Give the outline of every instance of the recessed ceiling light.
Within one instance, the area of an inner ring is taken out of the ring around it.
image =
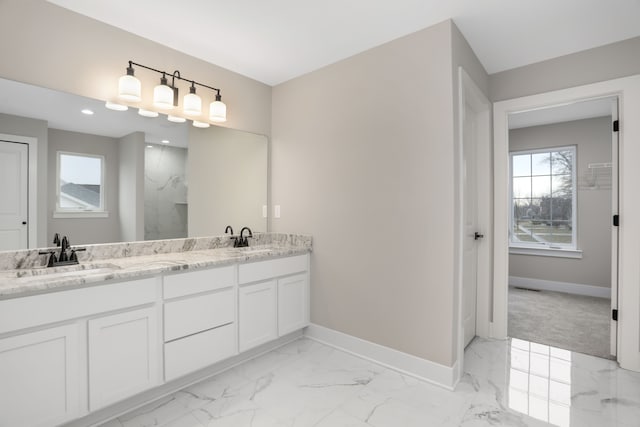
[[[159,113],[154,111],[146,110],[141,108],[138,110],[138,114],[145,117],[158,117]]]
[[[205,122],[202,122],[194,120],[193,122],[193,126],[195,127],[202,128],[206,128],[210,127],[210,124]]]
[[[153,145],[147,145],[146,148],[153,148]]]
[[[124,111],[128,110],[128,106],[116,103],[110,101],[106,101],[105,106],[106,108],[117,111]]]
[[[172,122],[178,123],[182,123],[186,122],[186,119],[181,117],[176,116],[168,115],[167,119]]]
[[[169,144],[170,142],[169,140],[165,139],[161,141],[163,144]]]
[[[85,109],[81,110],[82,113],[86,115],[92,115],[95,113],[92,110],[88,109]]]

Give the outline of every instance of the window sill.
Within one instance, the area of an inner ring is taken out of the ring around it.
[[[110,212],[106,211],[58,211],[53,213],[53,218],[59,219],[68,218],[108,218]]]
[[[554,248],[541,247],[539,248],[530,247],[510,246],[509,249],[509,254],[539,256],[554,257],[578,259],[582,259],[582,251],[576,249]]]

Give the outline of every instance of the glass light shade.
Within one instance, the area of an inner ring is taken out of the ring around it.
[[[128,106],[116,103],[110,101],[106,101],[105,106],[106,108],[117,111],[126,111],[128,110]]]
[[[132,102],[139,102],[141,99],[141,83],[135,76],[131,75],[124,75],[119,78],[118,91],[118,97],[121,99]]]
[[[190,93],[184,96],[183,105],[183,111],[185,115],[192,116],[197,116],[201,115],[202,111],[202,101],[200,97],[194,93]]]
[[[140,108],[138,111],[138,114],[145,117],[158,117],[159,113],[157,112],[144,109]]]
[[[173,89],[167,85],[161,84],[154,87],[153,105],[158,108],[165,109],[173,109],[174,107],[173,101],[174,95]]]
[[[226,105],[221,101],[215,101],[210,104],[210,112],[209,119],[214,122],[226,122]]]
[[[195,127],[202,128],[206,128],[210,127],[210,124],[205,122],[202,122],[194,120],[193,122],[193,126]]]
[[[176,116],[168,115],[167,117],[168,121],[170,121],[176,123],[182,123],[186,122],[186,120],[185,118]]]

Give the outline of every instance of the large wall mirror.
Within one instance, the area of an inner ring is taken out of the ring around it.
[[[54,232],[68,236],[73,245],[220,235],[228,224],[237,229],[247,225],[254,231],[267,231],[267,178],[268,144],[266,136],[215,126],[204,129],[192,127],[191,122],[173,124],[162,113],[157,117],[143,117],[135,107],[122,112],[107,109],[104,102],[0,78],[0,235],[0,250],[50,246]]]

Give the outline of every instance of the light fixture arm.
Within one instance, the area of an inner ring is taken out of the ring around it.
[[[217,92],[217,95],[220,95],[220,89],[207,85],[198,82],[190,79],[181,77],[179,70],[177,70],[172,73],[172,87],[175,87],[175,79],[177,79],[188,82],[192,83],[192,85],[197,85]],[[129,65],[129,68],[133,68],[134,65],[157,73],[165,75],[170,73],[140,64],[132,61],[128,61]]]

